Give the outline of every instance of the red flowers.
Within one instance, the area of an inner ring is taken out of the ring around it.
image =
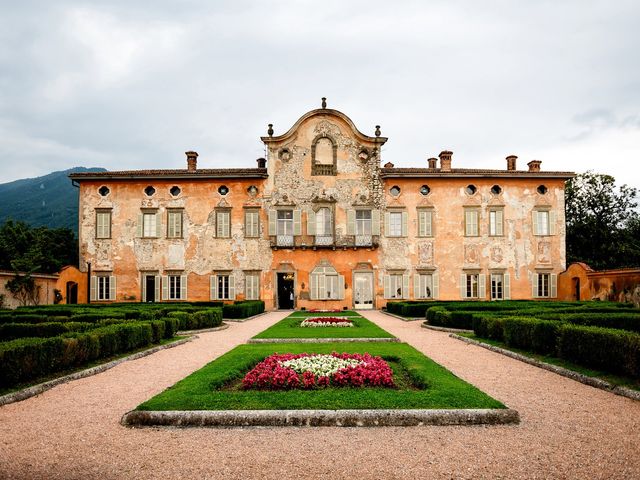
[[[338,353],[334,352],[330,355],[295,354],[274,354],[266,358],[246,374],[242,382],[245,389],[273,390],[284,390],[296,388],[309,389],[333,386],[356,387],[371,386],[394,387],[393,372],[387,363],[380,357],[374,357],[367,353],[361,354]],[[349,364],[341,369],[341,364]]]

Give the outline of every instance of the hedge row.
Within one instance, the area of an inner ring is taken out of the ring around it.
[[[565,322],[518,317],[486,317],[474,316],[473,327],[475,336],[503,341],[510,346],[542,354],[550,354],[584,366],[597,368],[605,371],[627,375],[636,378],[640,378],[640,334],[623,330],[589,326],[576,325]]]
[[[232,304],[225,304],[222,309],[223,316],[224,318],[235,319],[247,318],[261,313],[265,311],[265,305],[263,301],[257,300],[255,301],[237,301]]]
[[[176,311],[168,312],[167,317],[176,319],[178,323],[178,330],[193,330],[220,326],[222,322],[222,308],[209,308],[190,313],[191,312]]]
[[[548,314],[538,315],[542,319],[555,320],[578,325],[591,326],[597,326],[601,327],[626,330],[640,333],[640,312],[610,313],[605,314],[599,313],[590,313],[552,314]]]
[[[426,315],[427,321],[429,325],[461,329],[472,329],[472,321],[474,317],[473,312],[457,311],[450,311],[441,306],[436,306],[428,309]]]
[[[428,309],[435,306],[442,305],[441,302],[434,301],[424,302],[409,301],[407,302],[388,302],[386,306],[387,312],[406,317],[424,317]]]
[[[79,331],[85,331],[93,327],[94,324],[83,322],[68,322],[64,323],[56,322],[47,322],[45,323],[10,323],[0,324],[0,341],[7,341],[20,338],[35,337],[40,337],[40,338],[57,336],[65,333]],[[117,321],[122,324],[122,319]]]

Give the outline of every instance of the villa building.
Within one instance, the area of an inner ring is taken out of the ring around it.
[[[358,309],[381,308],[390,300],[528,299],[557,297],[557,275],[565,269],[564,187],[572,172],[542,172],[540,160],[529,161],[527,170],[517,170],[515,156],[506,157],[506,170],[454,168],[450,150],[428,160],[424,168],[397,168],[391,163],[381,164],[381,148],[387,140],[377,126],[373,136],[362,134],[345,114],[327,107],[324,98],[321,108],[305,113],[285,134],[275,135],[271,124],[263,140],[268,156],[257,160],[257,168],[198,169],[196,152],[187,152],[187,169],[75,173],[70,176],[79,187],[80,266],[88,270],[91,302],[132,301],[152,302],[263,299],[268,309],[285,308],[332,309],[345,307]]]

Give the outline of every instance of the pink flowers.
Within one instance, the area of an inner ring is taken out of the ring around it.
[[[353,327],[354,325],[352,321],[347,317],[309,317],[301,322],[300,326],[303,327]]]
[[[394,387],[392,368],[380,357],[374,357],[367,353],[362,354],[334,353],[329,355],[323,354],[274,354],[266,358],[246,374],[242,382],[245,389],[273,390],[283,390],[297,388],[311,389],[333,386],[356,387],[371,386]]]

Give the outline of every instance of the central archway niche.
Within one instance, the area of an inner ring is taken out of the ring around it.
[[[312,175],[336,175],[337,167],[337,143],[333,138],[325,134],[321,134],[314,139],[311,146],[312,162]]]

